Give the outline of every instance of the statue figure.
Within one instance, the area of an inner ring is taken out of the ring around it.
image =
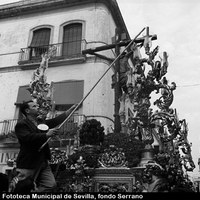
[[[127,87],[126,85],[128,77],[127,76],[127,72],[130,71],[131,68],[129,67],[128,62],[129,58],[132,53],[131,51],[127,53],[125,52],[124,51],[119,59],[120,65],[119,81],[120,86],[121,90],[121,95],[123,92],[127,93]]]
[[[164,169],[158,164],[155,162],[150,162],[146,165],[146,169],[144,170],[143,179],[143,184],[144,188],[142,192],[167,192],[168,190],[167,186],[168,186],[166,181],[163,177],[163,173]]]

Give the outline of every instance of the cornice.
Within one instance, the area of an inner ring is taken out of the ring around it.
[[[26,62],[26,63],[14,66],[12,66],[4,67],[0,68],[0,74],[3,73],[13,72],[25,70],[33,70],[37,68],[39,66],[40,62],[39,61],[37,62],[32,63]],[[84,63],[86,62],[86,58],[85,57],[81,57],[79,58],[68,59],[60,60],[50,61],[49,64],[49,68],[54,67],[59,67],[63,65],[67,65],[78,64]]]
[[[70,59],[59,60],[49,61],[49,68],[54,67],[58,67],[66,65],[78,64],[91,63],[103,63],[107,65],[110,65],[110,62],[107,60],[101,59],[97,57],[93,56],[91,57],[82,57]],[[0,70],[0,74],[3,73],[13,72],[29,70],[34,70],[39,66],[40,62],[39,61],[37,62],[32,63],[30,62],[24,62],[24,64],[14,65],[16,66],[1,67]]]
[[[28,14],[35,13],[39,13],[52,10],[63,8],[67,8],[75,6],[85,5],[91,3],[103,3],[110,11],[115,22],[117,27],[120,27],[123,32],[126,32],[129,40],[130,38],[128,32],[116,0],[23,0],[18,2],[9,4],[1,5],[0,8],[0,19],[4,19],[14,17],[19,17]]]

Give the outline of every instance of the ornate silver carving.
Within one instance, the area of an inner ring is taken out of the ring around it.
[[[128,192],[129,190],[129,184],[127,183],[100,183],[99,185],[98,192],[103,192],[101,193],[110,192],[119,192],[117,193],[122,192]]]
[[[125,167],[127,165],[126,158],[124,152],[122,152],[122,149],[120,149],[112,145],[109,148],[105,149],[103,154],[101,154],[98,160],[98,161],[102,168],[103,167],[107,168],[112,167]]]

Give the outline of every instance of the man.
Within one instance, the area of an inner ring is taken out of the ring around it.
[[[15,132],[17,136],[20,146],[20,150],[17,159],[16,164],[18,175],[18,180],[23,180],[28,177],[33,177],[37,173],[38,175],[36,181],[37,188],[37,192],[48,192],[52,191],[56,186],[56,182],[54,176],[48,163],[51,157],[50,149],[48,143],[40,150],[39,150],[42,145],[46,142],[48,138],[53,136],[58,133],[58,128],[54,128],[62,123],[69,115],[75,107],[75,105],[73,106],[62,114],[52,119],[45,120],[45,124],[48,125],[49,129],[47,132],[43,132],[36,127],[40,124],[37,119],[38,115],[38,104],[33,101],[29,101],[24,103],[20,106],[20,110],[25,117],[25,118],[17,123],[15,127]]]

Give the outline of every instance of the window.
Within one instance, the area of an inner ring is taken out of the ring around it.
[[[64,26],[63,31],[63,44],[62,55],[65,57],[76,57],[80,56],[81,52],[82,33],[82,24],[80,23],[73,23],[75,24],[71,24]]]
[[[55,103],[57,109],[58,107],[58,111],[61,111],[66,109],[70,107],[71,105],[79,103],[83,97],[84,81],[82,80],[65,80],[67,81],[55,82],[53,84],[53,88],[54,86],[53,93],[53,100]],[[26,101],[31,100],[31,96],[29,91],[27,90],[29,86],[27,85],[23,86],[20,86],[18,92],[17,100],[15,104],[17,105],[23,103],[21,102]]]
[[[33,35],[32,40],[30,46],[30,59],[40,58],[42,54],[46,52],[48,49],[50,38],[51,29],[49,28],[41,28],[39,29],[38,29],[34,31],[33,30]]]

